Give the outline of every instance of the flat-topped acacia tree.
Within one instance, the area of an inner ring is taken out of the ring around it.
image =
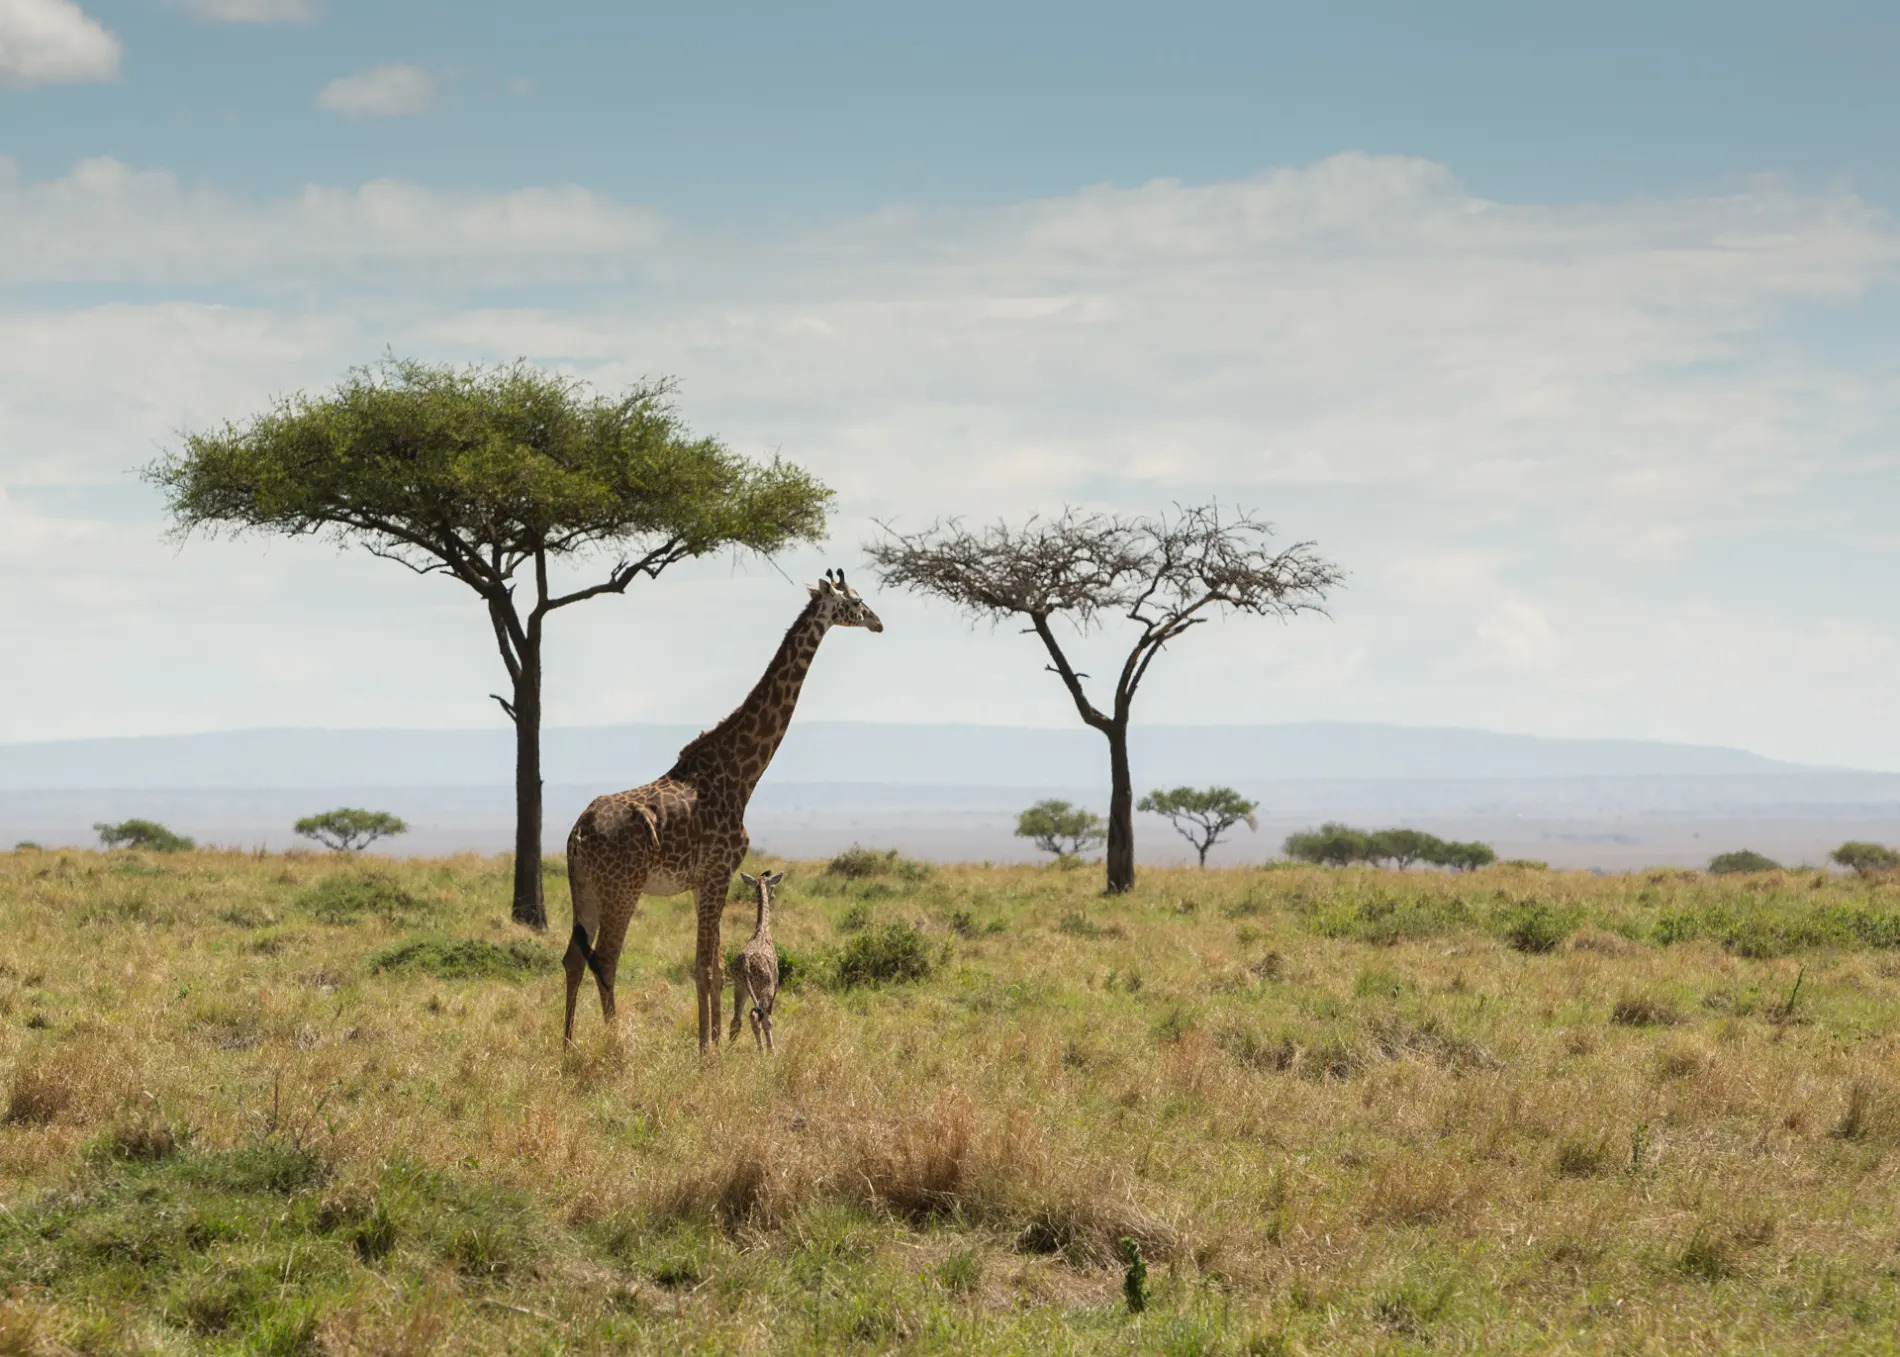
[[[821,536],[831,492],[802,470],[779,461],[755,463],[686,428],[671,403],[670,382],[643,382],[618,395],[595,395],[583,383],[527,364],[458,367],[393,358],[353,371],[325,395],[293,395],[243,423],[184,436],[182,447],[147,467],[146,477],[164,491],[178,533],[258,531],[293,536],[327,534],[426,575],[447,574],[476,592],[484,602],[510,682],[510,695],[496,698],[515,727],[517,815],[512,917],[530,927],[546,927],[541,877],[542,797],[539,738],[542,716],[542,639],[549,614],[600,595],[623,593],[637,577],[657,578],[670,564],[730,547],[766,553]],[[560,561],[597,568],[584,582],[558,589],[550,577]]]
[[[1342,572],[1305,541],[1272,551],[1272,527],[1244,512],[1226,514],[1211,503],[1140,519],[1066,509],[1055,518],[1033,517],[1018,529],[1001,523],[976,533],[949,519],[910,536],[885,528],[885,537],[865,548],[885,582],[946,600],[980,619],[1027,618],[1085,724],[1103,733],[1109,745],[1111,782],[1106,858],[1107,892],[1122,893],[1134,887],[1133,798],[1128,742],[1132,702],[1153,661],[1166,645],[1223,611],[1280,617],[1322,609],[1328,592],[1342,582]],[[1060,616],[1084,634],[1116,614],[1133,624],[1134,631],[1106,712],[1092,703],[1052,624]]]

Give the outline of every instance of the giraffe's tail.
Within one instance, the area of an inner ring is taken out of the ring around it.
[[[574,922],[568,951],[570,955],[577,953],[603,986],[608,983],[602,964],[591,945],[590,930],[599,927],[599,913],[591,884],[584,869],[576,862],[575,843],[570,835],[568,870]]]
[[[598,982],[604,985],[607,981],[599,957],[590,944],[585,927],[578,921],[574,924],[570,942],[570,951],[577,950],[587,966]]]

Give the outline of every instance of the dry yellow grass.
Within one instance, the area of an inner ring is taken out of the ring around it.
[[[775,927],[791,962],[774,1061],[743,1045],[702,1062],[694,1050],[689,901],[648,900],[622,961],[620,1033],[588,1011],[574,1051],[561,1052],[558,944],[506,924],[507,864],[478,858],[380,864],[314,856],[0,854],[0,1353],[218,1350],[297,1352],[861,1351],[1893,1351],[1896,1316],[1894,1167],[1900,1163],[1899,885],[1794,873],[1722,882],[1673,872],[1614,879],[1498,868],[1466,877],[1329,870],[1149,871],[1135,895],[1106,901],[1092,872],[966,867],[847,880],[792,863]],[[882,986],[842,985],[831,959],[889,924],[918,925],[931,976]],[[1139,1318],[1122,1306],[1120,1240],[1140,1241],[1155,1298]]]

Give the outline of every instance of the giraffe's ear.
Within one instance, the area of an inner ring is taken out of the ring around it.
[[[805,586],[811,596],[815,598],[820,595],[822,586],[818,583],[814,582],[808,582]]]
[[[783,871],[766,874],[762,879],[765,884],[769,886],[775,886],[783,881],[785,875]]]
[[[742,880],[749,886],[757,886],[759,883],[759,879],[741,871],[740,875]]]

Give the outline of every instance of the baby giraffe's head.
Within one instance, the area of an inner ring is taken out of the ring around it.
[[[844,626],[863,627],[874,633],[884,630],[881,621],[854,589],[846,583],[842,570],[827,570],[821,581],[807,586],[827,626]]]
[[[741,872],[741,879],[753,890],[756,900],[763,905],[770,905],[775,887],[784,879],[784,872],[767,872],[757,877]]]

